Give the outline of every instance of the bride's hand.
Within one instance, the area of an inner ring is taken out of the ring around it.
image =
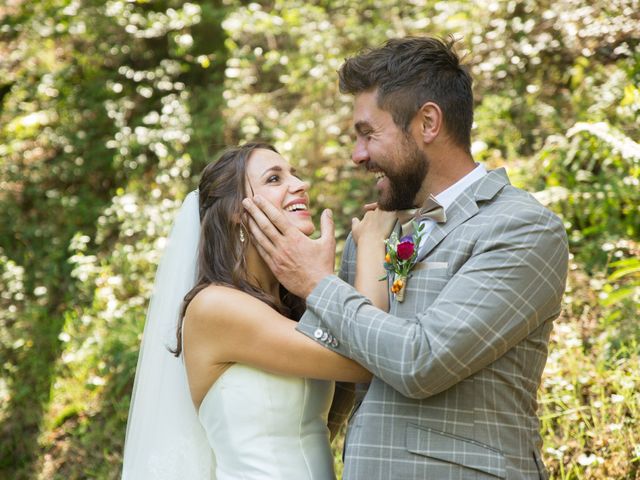
[[[388,237],[396,221],[396,212],[379,210],[375,204],[365,206],[366,212],[362,220],[352,219],[352,235],[357,247],[355,288],[371,301],[373,305],[384,311],[388,311],[388,298],[387,283],[377,280],[387,275],[382,262],[385,254],[384,242]]]
[[[372,241],[378,243],[388,238],[396,221],[396,211],[384,211],[378,208],[376,204],[369,204],[365,206],[366,213],[362,219],[352,218],[352,236],[357,246],[362,241]]]

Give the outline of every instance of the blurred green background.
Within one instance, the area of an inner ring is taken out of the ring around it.
[[[476,115],[473,136],[473,155],[491,168],[506,166],[514,184],[529,190],[564,219],[571,245],[571,270],[562,317],[557,321],[540,397],[545,461],[554,479],[640,479],[640,329],[639,316],[640,284],[640,4],[639,0],[411,1],[373,0],[239,2],[235,1],[5,0],[0,4],[0,445],[0,479],[119,479],[126,420],[146,306],[155,270],[173,215],[186,193],[196,186],[198,174],[223,146],[255,138],[271,140],[311,183],[314,214],[329,206],[335,213],[340,250],[352,218],[372,196],[372,179],[351,166],[351,98],[338,93],[336,71],[345,57],[396,36],[455,33],[475,78]]]

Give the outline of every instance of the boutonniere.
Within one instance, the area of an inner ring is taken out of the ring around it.
[[[417,263],[417,258],[418,250],[425,226],[423,223],[412,222],[414,233],[398,239],[396,232],[392,233],[389,239],[385,241],[386,252],[384,264],[387,275],[379,280],[393,276],[393,282],[390,289],[399,303],[404,300],[405,287],[410,276],[410,272]]]

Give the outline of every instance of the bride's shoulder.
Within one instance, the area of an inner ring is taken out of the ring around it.
[[[255,315],[257,309],[270,308],[265,304],[249,294],[228,286],[218,285],[209,285],[197,293],[190,302],[185,312],[185,317],[191,319],[209,322],[214,321],[221,321],[241,317],[245,315]]]
[[[200,302],[219,301],[230,297],[243,296],[247,296],[246,293],[230,286],[225,285],[211,284],[201,289],[193,298],[192,302]]]

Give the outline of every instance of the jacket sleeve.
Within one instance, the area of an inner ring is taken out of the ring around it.
[[[304,333],[321,342],[325,332],[336,340],[325,345],[357,361],[379,378],[404,395],[413,398],[426,398],[443,391],[493,362],[546,321],[554,319],[559,315],[562,295],[565,287],[568,258],[566,234],[562,222],[549,211],[526,211],[494,223],[490,234],[484,237],[467,260],[450,279],[432,304],[412,318],[400,318],[377,309],[351,286],[335,276],[325,277],[307,299],[307,311],[297,327]]]

